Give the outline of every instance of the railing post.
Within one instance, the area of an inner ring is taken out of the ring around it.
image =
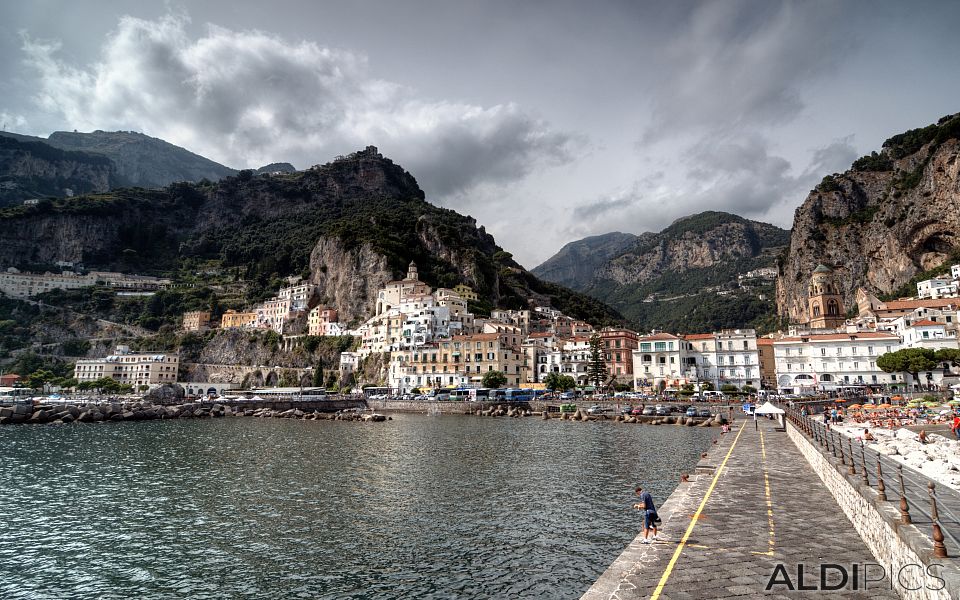
[[[902,465],[897,465],[898,472],[898,476],[900,487],[900,503],[901,523],[906,524],[912,524],[912,520],[909,513],[909,506],[905,496],[905,491],[902,472]]]
[[[843,448],[842,437],[840,440],[840,454],[841,464],[845,466],[847,464],[845,456],[844,447]]]
[[[881,460],[880,454],[878,452],[877,457],[877,481],[878,479],[877,488],[878,496],[879,500],[883,501],[887,501],[885,490],[885,485],[883,480]]]
[[[935,484],[931,481],[928,485],[928,492],[930,496],[931,504],[931,510],[934,546],[934,556],[938,558],[944,558],[948,556],[944,543],[944,536],[940,527],[935,494]]]
[[[868,470],[866,464],[865,448],[865,444],[863,440],[860,441],[861,449],[861,468],[863,482],[866,487],[869,487],[869,481]]]
[[[832,447],[832,453],[835,459],[836,457],[837,459],[837,450],[836,441],[834,438],[834,431],[831,429],[829,433],[830,444]]]
[[[848,438],[848,445],[850,460],[850,464],[848,469],[848,473],[855,475],[857,472],[855,461],[855,457],[852,442],[852,438]]]

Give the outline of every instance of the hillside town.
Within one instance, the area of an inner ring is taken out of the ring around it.
[[[416,263],[410,263],[405,278],[387,282],[377,293],[372,316],[355,326],[338,321],[338,309],[318,302],[313,284],[293,277],[274,296],[245,310],[225,310],[215,322],[210,311],[191,311],[182,315],[183,332],[232,329],[276,332],[286,348],[294,348],[309,336],[352,336],[353,348],[340,354],[339,381],[378,385],[398,395],[435,390],[481,387],[485,373],[502,372],[505,387],[544,387],[552,374],[566,376],[580,389],[595,390],[597,382],[589,376],[592,340],[601,346],[606,376],[601,386],[609,390],[647,392],[718,390],[802,395],[889,390],[935,390],[958,382],[949,363],[944,362],[915,373],[885,371],[878,363],[879,357],[905,349],[958,349],[958,311],[960,307],[960,265],[954,265],[949,276],[918,282],[916,297],[883,302],[861,289],[856,293],[856,314],[849,317],[832,269],[822,264],[812,271],[808,289],[809,322],[763,336],[748,328],[689,334],[656,331],[642,333],[621,327],[596,328],[550,307],[536,306],[529,310],[493,309],[487,317],[472,313],[470,307],[478,295],[466,285],[434,289],[420,279]],[[179,361],[177,352],[133,351],[122,345],[107,357],[77,360],[73,375],[78,382],[92,382],[107,376],[138,391],[178,381]],[[40,275],[9,271],[0,275],[0,291],[11,297],[29,297],[50,289],[65,289],[97,283],[144,292],[170,284],[167,280],[111,273]],[[356,376],[364,362],[374,356],[382,357],[381,380],[359,382]],[[235,389],[240,383],[181,382],[199,391]]]

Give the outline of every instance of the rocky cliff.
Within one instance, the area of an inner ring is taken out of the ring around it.
[[[936,124],[892,137],[883,144],[882,150],[857,160],[846,173],[826,176],[796,211],[789,250],[780,262],[777,284],[777,304],[779,312],[794,322],[807,322],[807,285],[813,269],[822,262],[834,267],[837,280],[848,308],[855,304],[855,292],[860,286],[877,295],[891,294],[920,272],[940,265],[956,251],[960,238],[960,115],[952,115],[942,119]]]
[[[598,270],[604,266],[607,261],[619,255],[639,238],[635,234],[616,232],[587,237],[567,244],[551,258],[530,271],[538,277],[575,289],[583,289],[589,285]]]
[[[385,257],[375,251],[369,243],[353,248],[348,248],[337,238],[321,237],[311,253],[310,260],[311,283],[316,285],[321,304],[337,307],[341,321],[351,322],[368,317],[373,313],[378,289],[393,278],[393,274],[388,265]]]
[[[61,197],[109,190],[115,179],[115,168],[108,158],[88,153],[61,150],[40,142],[20,140],[9,137],[0,137],[0,206],[14,205],[30,198]]]

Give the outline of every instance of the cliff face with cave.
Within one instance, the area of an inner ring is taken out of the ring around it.
[[[796,211],[788,252],[780,258],[777,285],[777,310],[793,322],[807,322],[807,286],[813,269],[821,262],[832,266],[847,308],[854,306],[856,289],[861,287],[877,295],[891,294],[919,273],[939,266],[954,256],[960,243],[960,114],[945,117],[936,124],[906,132],[888,139],[881,150],[857,160],[846,173],[827,175]]]

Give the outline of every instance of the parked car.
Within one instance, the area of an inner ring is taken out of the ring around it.
[[[655,410],[655,414],[658,416],[669,416],[671,413],[670,409],[666,407],[662,406]]]
[[[685,413],[687,417],[696,417],[698,412],[697,408],[690,406],[692,407],[687,408]]]
[[[644,409],[640,407],[637,407],[632,409],[631,414],[634,415],[639,415],[644,414]]]
[[[712,415],[711,411],[706,408],[702,408],[697,411],[697,416],[702,417],[711,417]]]
[[[647,406],[649,407],[644,408],[642,412],[642,415],[647,416],[652,416],[656,414],[656,409],[653,407]]]
[[[632,406],[628,406],[621,409],[621,414],[625,415],[629,415],[633,413],[634,408]]]
[[[606,408],[599,405],[593,405],[587,409],[587,414],[596,415],[603,414],[608,411]]]

